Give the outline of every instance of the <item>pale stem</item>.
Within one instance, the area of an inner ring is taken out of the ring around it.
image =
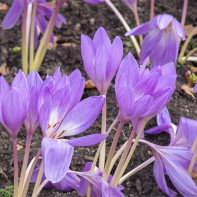
[[[120,134],[121,131],[124,124],[125,123],[120,122],[117,129],[112,143],[108,156],[107,160],[103,174],[103,179],[106,181],[107,180],[110,173],[109,171],[111,162],[116,148],[117,144]]]
[[[140,26],[140,22],[137,8],[137,7],[136,3],[133,7],[133,11],[135,18],[137,27],[138,26]],[[143,40],[143,36],[141,35],[139,35],[140,45],[142,45]]]
[[[33,9],[32,16],[31,27],[30,42],[30,71],[32,71],[32,66],[34,58],[34,31],[36,27],[35,26],[35,21],[37,6],[37,0],[34,0]]]
[[[197,158],[197,150],[195,150],[194,154],[191,161],[188,169],[188,173],[191,175],[193,168]]]
[[[113,4],[110,0],[105,0],[106,3],[112,10],[118,18],[128,33],[128,30],[129,32],[131,28],[130,28],[125,20],[118,10]],[[135,36],[131,35],[133,36],[130,36],[130,38],[135,48],[138,55],[139,57],[140,52],[140,48],[136,39]]]
[[[144,117],[140,128],[136,138],[129,153],[127,158],[123,166],[121,166],[121,170],[120,175],[119,173],[117,177],[118,177],[114,182],[110,182],[113,184],[110,186],[115,187],[117,186],[117,184],[124,173],[130,161],[135,150],[139,140],[146,124],[148,120],[146,117],[145,118]]]
[[[48,182],[48,181],[46,178],[42,183],[37,189],[35,193],[35,194],[32,195],[32,197],[37,197],[40,192]]]
[[[197,26],[196,28],[194,28],[190,34],[187,39],[184,43],[178,58],[178,62],[182,64],[183,63],[184,63],[185,58],[183,61],[183,57],[187,47],[190,41],[197,30]]]
[[[153,162],[154,161],[155,161],[154,155],[153,157],[152,157],[135,168],[126,174],[120,179],[119,184],[121,184],[127,179],[142,169]]]
[[[19,185],[18,196],[20,197],[22,194],[23,187],[24,183],[26,170],[28,162],[30,149],[31,144],[32,134],[27,134],[26,146],[24,158],[23,163],[21,174],[20,179]]]
[[[41,182],[43,174],[43,160],[42,163],[41,163],[38,175],[36,181],[33,192],[32,196],[34,196],[36,194]]]
[[[197,47],[195,48],[188,53],[187,56],[183,57],[182,58],[181,63],[184,64],[187,62],[185,61],[197,61],[197,57],[191,57],[191,55],[197,51]]]
[[[110,184],[113,188],[113,185],[118,181],[117,179],[120,173],[122,167],[125,161],[130,148],[135,135],[137,129],[140,122],[140,120],[141,119],[137,118],[133,128],[131,134],[129,138],[125,149],[122,155],[118,165],[116,169]]]
[[[17,197],[18,195],[18,161],[17,146],[17,140],[16,138],[12,138],[13,149],[14,163],[14,197]]]
[[[99,168],[102,172],[104,170],[105,160],[106,144],[106,140],[103,140],[103,144],[100,152],[99,167]],[[102,127],[101,132],[102,134],[106,134],[106,99],[102,110]]]
[[[24,4],[23,17],[23,21],[22,36],[22,69],[26,76],[28,73],[28,51],[27,42],[26,29],[27,31],[26,27],[27,13],[27,2],[28,1],[24,0]]]
[[[94,171],[94,169],[95,168],[100,152],[103,145],[103,141],[99,144],[99,148],[98,148],[95,156],[94,159],[90,172],[92,175]],[[119,113],[118,115],[109,128],[106,134],[109,134],[113,128],[119,120],[118,121],[119,117]],[[87,197],[90,197],[91,189],[89,185],[88,186],[87,193]]]
[[[26,194],[29,187],[29,185],[31,178],[33,172],[38,160],[41,153],[41,149],[40,148],[33,162],[33,164],[29,163],[31,164],[31,167],[28,174],[26,179],[25,180],[25,184],[23,190],[22,197],[26,197]]]
[[[32,17],[31,19],[32,15],[32,3],[29,3],[27,8],[27,12],[26,27],[26,42],[27,40],[26,45],[27,51],[28,49],[29,39],[30,29],[31,21]]]
[[[154,0],[151,0],[150,9],[150,20],[152,20],[154,16]]]
[[[197,136],[196,138],[192,146],[192,147],[191,151],[194,152],[197,146]]]
[[[110,165],[110,169],[109,171],[110,173],[115,163],[126,147],[128,141],[126,141],[116,153],[113,158]]]
[[[48,44],[50,40],[51,36],[55,23],[60,7],[58,6],[57,5],[52,16],[50,20],[43,36],[40,42],[40,44],[36,53],[36,54],[32,67],[33,70],[38,70],[41,64],[47,50]]]
[[[184,27],[186,18],[187,13],[188,1],[189,0],[184,0],[183,9],[182,16],[181,23]]]

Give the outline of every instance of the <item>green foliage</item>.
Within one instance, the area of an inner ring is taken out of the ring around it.
[[[21,47],[15,46],[17,47],[12,48],[11,51],[13,53],[17,53],[21,51]]]
[[[193,72],[190,76],[190,79],[195,82],[197,82],[197,77]]]
[[[12,184],[11,186],[10,186],[5,189],[0,189],[0,197],[12,197],[13,196],[13,192],[14,188]]]
[[[131,42],[128,41],[125,43],[127,47],[131,48],[132,46]]]

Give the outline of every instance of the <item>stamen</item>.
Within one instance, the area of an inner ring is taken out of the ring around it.
[[[59,138],[62,134],[66,132],[68,130],[63,130],[57,137]]]
[[[48,124],[48,128],[47,128],[48,130],[51,126],[52,125]]]
[[[54,124],[53,127],[53,128],[58,124],[61,122],[58,122]]]

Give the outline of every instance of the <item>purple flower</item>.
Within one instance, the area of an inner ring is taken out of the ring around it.
[[[125,34],[126,36],[133,35],[140,35],[148,33],[148,34],[145,38],[142,45],[140,55],[140,64],[144,62],[147,57],[150,56],[151,60],[151,66],[154,67],[159,65],[163,65],[171,61],[175,63],[177,58],[179,43],[179,38],[181,38],[185,41],[185,36],[183,27],[173,16],[164,14],[165,15],[158,15],[148,22],[145,23],[131,30],[127,33]]]
[[[53,183],[59,182],[63,179],[67,172],[71,161],[74,149],[73,145],[74,146],[90,146],[96,144],[105,139],[107,135],[101,134],[94,134],[69,140],[59,139],[57,138],[68,136],[76,135],[83,132],[90,127],[95,120],[99,114],[103,106],[105,100],[105,96],[90,97],[79,102],[81,98],[83,91],[85,82],[81,75],[79,71],[75,71],[69,76],[62,76],[58,68],[53,77],[48,77],[43,84],[41,88],[40,106],[39,118],[44,137],[45,136],[42,142],[42,150],[44,170],[46,178]]]
[[[96,32],[92,41],[88,36],[82,35],[81,40],[81,51],[85,70],[89,77],[94,83],[101,94],[105,95],[107,91],[108,87],[116,72],[121,62],[123,54],[123,45],[121,39],[117,36],[112,44],[104,28],[100,27]]]
[[[197,187],[196,185],[190,176],[186,169],[188,168],[193,155],[189,148],[185,147],[177,146],[176,144],[165,147],[163,146],[159,146],[151,143],[144,140],[140,140],[141,142],[146,144],[151,147],[152,150],[155,158],[155,164],[154,162],[153,172],[158,185],[162,191],[166,193],[169,196],[176,196],[176,192],[168,187],[166,183],[165,176],[165,174],[167,174],[174,185],[180,193],[184,196],[193,196],[193,197],[197,195]]]
[[[121,0],[132,10],[136,9],[137,5],[137,0]]]
[[[44,1],[46,0],[38,0],[37,2],[37,6],[35,22],[34,44],[35,48],[37,47],[38,43],[38,35],[37,26],[39,27],[42,34],[44,34],[45,31],[48,23],[46,19],[50,19],[54,11],[49,5],[49,4]],[[14,0],[14,1],[8,13],[5,17],[2,22],[2,28],[5,29],[9,29],[13,27],[15,25],[19,18],[24,8],[24,0]],[[66,23],[65,19],[59,14],[58,15],[55,24],[56,27],[60,28],[62,23]],[[28,1],[28,6],[33,6],[34,1]],[[54,39],[52,34],[50,42],[53,42]]]
[[[98,4],[104,2],[104,0],[82,0],[91,4]]]
[[[126,122],[132,119],[139,117],[143,117],[153,115],[163,108],[167,103],[170,99],[172,95],[175,88],[176,74],[175,68],[173,63],[169,63],[165,65],[156,67],[152,70],[146,69],[146,64],[148,60],[147,58],[141,67],[139,67],[134,57],[129,53],[123,60],[121,64],[116,77],[115,86],[116,95],[117,101],[119,108],[121,121]]]
[[[15,139],[17,136],[18,132],[24,121],[27,115],[28,110],[29,106],[29,90],[26,78],[23,72],[20,70],[18,74],[17,73],[15,77],[11,87],[8,84],[2,76],[0,78],[0,121],[6,129],[12,138]]]

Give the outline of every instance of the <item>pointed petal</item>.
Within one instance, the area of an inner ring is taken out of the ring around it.
[[[173,22],[173,26],[176,33],[182,40],[186,40],[185,33],[184,34],[184,29],[181,23],[179,23],[174,17]]]
[[[100,112],[103,106],[105,101],[105,97],[103,96],[99,96],[95,97],[90,97],[82,101],[73,108],[66,117],[62,124],[56,133],[59,134],[63,131],[65,131],[62,137],[65,136],[69,136],[78,134],[84,131],[89,128],[96,119]]]
[[[106,134],[92,134],[90,135],[85,136],[81,137],[80,137],[67,141],[67,143],[73,146],[91,146],[99,143],[105,139],[108,135]]]
[[[44,137],[42,143],[42,150],[43,162],[44,172],[47,179],[53,183],[56,183],[61,181],[65,176],[69,168],[71,161],[74,149],[73,147],[66,143],[61,141],[61,140],[52,139],[47,137]]]
[[[36,87],[37,92],[40,88],[43,81],[42,80],[40,76],[37,71],[31,71],[29,75],[27,77],[27,81],[29,88],[30,89],[34,87]]]
[[[165,29],[173,20],[173,16],[166,14],[162,14],[164,15],[158,15],[154,17],[153,22],[155,26],[161,30]]]
[[[166,124],[168,124],[172,123],[170,115],[168,110],[167,107],[164,107],[157,115],[157,122],[158,126]]]
[[[23,10],[24,4],[23,0],[14,0],[14,1],[9,11],[5,17],[2,22],[2,28],[5,29],[9,29],[13,27],[15,25],[19,18]]]

